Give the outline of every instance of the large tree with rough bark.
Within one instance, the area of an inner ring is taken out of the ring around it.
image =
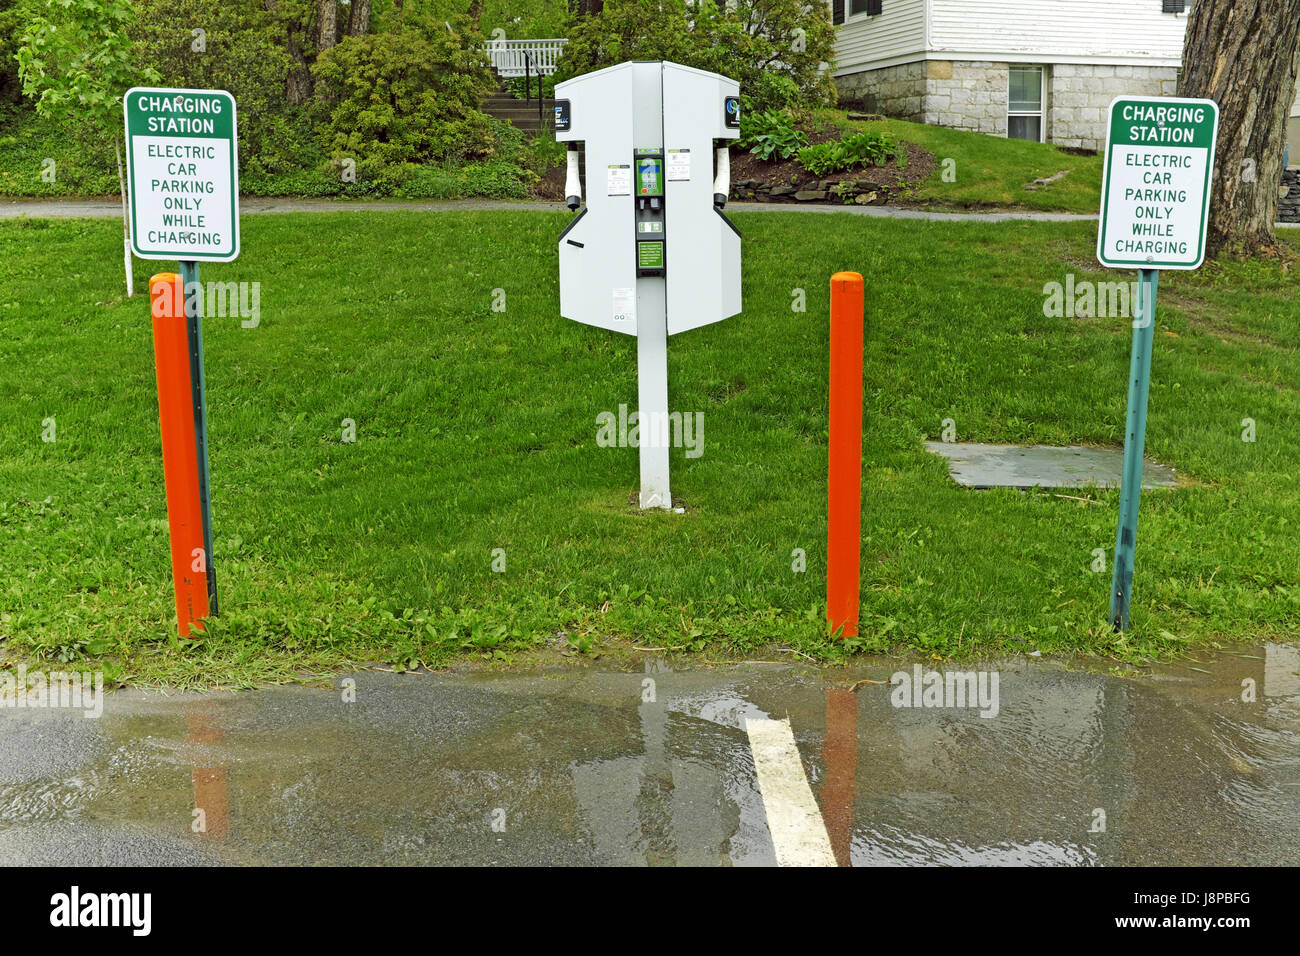
[[[1252,255],[1276,251],[1274,230],[1288,114],[1296,96],[1297,67],[1300,54],[1300,0],[1195,0],[1187,23],[1180,95],[1212,99],[1219,104],[1220,116],[1207,249],[1211,255],[1223,250]]]
[[[371,0],[351,0],[349,19],[347,29],[347,36],[363,36],[368,33],[371,15]]]
[[[319,0],[318,6],[317,25],[318,30],[317,39],[317,49],[318,53],[333,47],[338,41],[338,0]]]

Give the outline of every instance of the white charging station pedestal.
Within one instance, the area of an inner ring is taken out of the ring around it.
[[[726,77],[669,62],[627,62],[567,80],[555,86],[555,139],[570,143],[567,194],[571,210],[582,204],[577,143],[584,143],[586,207],[559,237],[560,302],[562,317],[637,337],[640,507],[670,509],[667,336],[725,319],[741,311],[740,234],[722,213],[729,187],[728,153],[715,142],[739,137],[739,83]]]

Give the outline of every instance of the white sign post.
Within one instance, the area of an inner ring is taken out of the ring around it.
[[[1113,567],[1110,615],[1114,631],[1128,629],[1135,555],[1138,508],[1143,471],[1146,420],[1159,269],[1194,270],[1204,259],[1219,112],[1216,102],[1203,99],[1120,97],[1111,102],[1096,257],[1105,267],[1139,269],[1138,296],[1133,306],[1133,334],[1120,510]]]

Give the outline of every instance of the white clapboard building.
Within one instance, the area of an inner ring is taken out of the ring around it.
[[[1300,76],[1297,80],[1297,98],[1291,109],[1287,130],[1287,139],[1290,152],[1290,161],[1292,165],[1300,164]]]
[[[1187,17],[1193,0],[830,0],[832,20],[837,26],[835,77],[842,101],[857,102],[870,111],[926,123],[1094,150],[1104,146],[1107,106],[1116,95],[1175,95]],[[1289,131],[1293,157],[1300,153],[1300,106],[1293,111]]]

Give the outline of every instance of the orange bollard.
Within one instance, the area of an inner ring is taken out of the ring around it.
[[[204,631],[200,620],[209,613],[206,567],[210,556],[205,555],[195,430],[192,381],[184,303],[184,290],[180,274],[168,273],[152,276],[150,283],[165,488],[179,636],[190,637],[192,630]]]
[[[840,272],[831,277],[829,408],[829,466],[827,574],[827,617],[833,629],[842,628],[843,638],[858,635],[860,587],[862,432],[863,407],[864,282],[860,273]]]

